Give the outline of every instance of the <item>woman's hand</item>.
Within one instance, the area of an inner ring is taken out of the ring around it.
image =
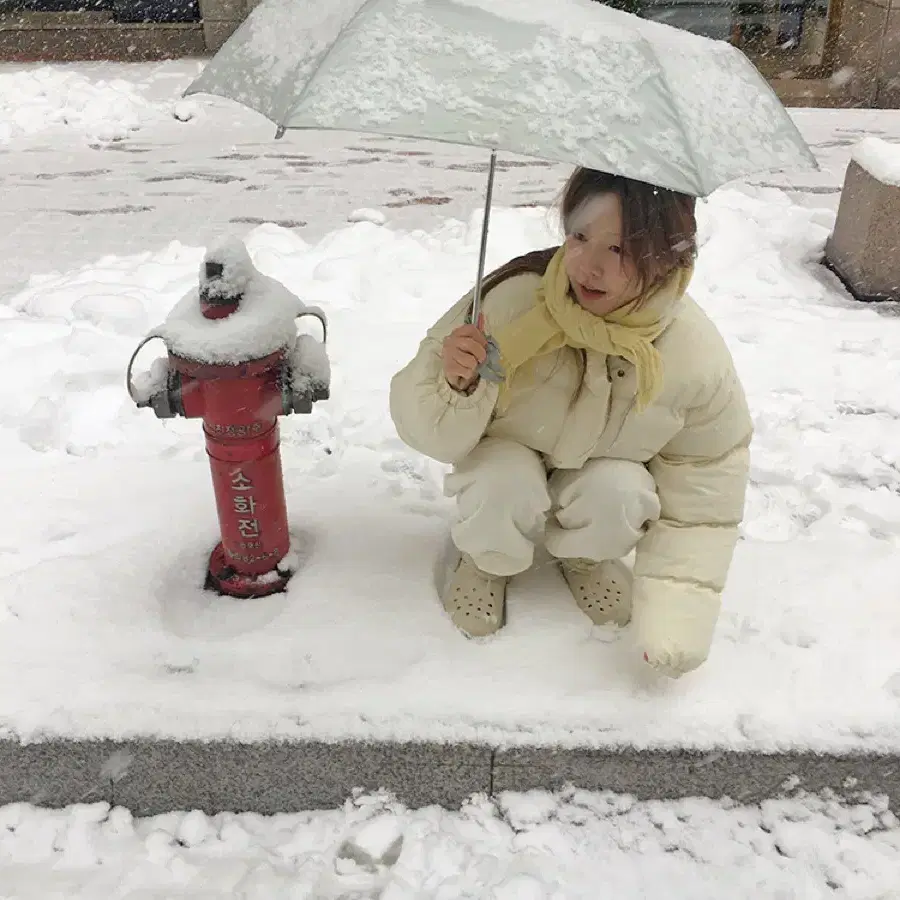
[[[487,339],[482,331],[474,325],[462,325],[453,330],[444,340],[442,350],[443,371],[447,381],[456,391],[467,392],[479,379],[477,368],[487,357]]]

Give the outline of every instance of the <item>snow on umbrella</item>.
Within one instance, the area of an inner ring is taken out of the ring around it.
[[[773,90],[744,54],[734,47],[585,0],[264,0],[221,48],[185,93],[212,93],[256,110],[277,124],[279,137],[288,129],[325,129],[419,138],[483,147],[492,151],[473,317],[477,321],[496,154],[498,150],[601,170],[701,197],[727,182],[760,173],[817,167],[814,157]]]

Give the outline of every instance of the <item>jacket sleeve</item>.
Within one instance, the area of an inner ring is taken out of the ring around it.
[[[635,630],[649,663],[674,678],[701,665],[707,658],[720,610],[721,597],[734,552],[743,515],[749,471],[749,449],[753,428],[742,386],[732,366],[717,382],[709,399],[688,411],[684,427],[647,466],[657,485],[661,508],[660,520],[652,524],[638,545],[635,566],[634,603]]]
[[[415,357],[393,377],[390,387],[390,413],[400,438],[412,448],[427,456],[444,463],[456,463],[471,452],[481,439],[491,419],[499,393],[498,386],[482,378],[471,395],[460,394],[451,387],[444,376],[441,357],[443,339],[457,327],[463,324],[472,298],[470,293],[448,311],[426,334]]]

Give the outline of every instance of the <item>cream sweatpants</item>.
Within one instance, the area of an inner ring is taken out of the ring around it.
[[[549,477],[540,454],[516,442],[487,437],[455,467],[445,480],[445,493],[457,500],[459,519],[450,532],[458,550],[470,556],[481,571],[508,577],[529,569],[533,561],[535,543],[543,538],[547,550],[556,558],[617,559],[627,555],[635,547],[648,523],[659,518],[660,506],[654,480],[644,465],[617,459],[591,459],[579,470],[555,470]]]

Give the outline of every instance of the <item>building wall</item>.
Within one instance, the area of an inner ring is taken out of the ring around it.
[[[108,0],[98,12],[95,0],[93,12],[76,14],[57,12],[4,12],[17,0],[0,0],[0,61],[95,59],[138,60],[202,56],[218,49],[260,0],[199,0],[200,21],[138,24],[117,22],[112,11],[117,4],[134,3],[139,0]],[[830,0],[841,4],[835,13],[839,20],[830,76],[802,78],[772,76],[771,83],[785,104],[793,106],[851,106],[900,108],[900,0]]]
[[[837,51],[838,65],[846,68],[850,78],[847,87],[854,101],[860,105],[887,108],[900,108],[900,0],[844,0]]]

